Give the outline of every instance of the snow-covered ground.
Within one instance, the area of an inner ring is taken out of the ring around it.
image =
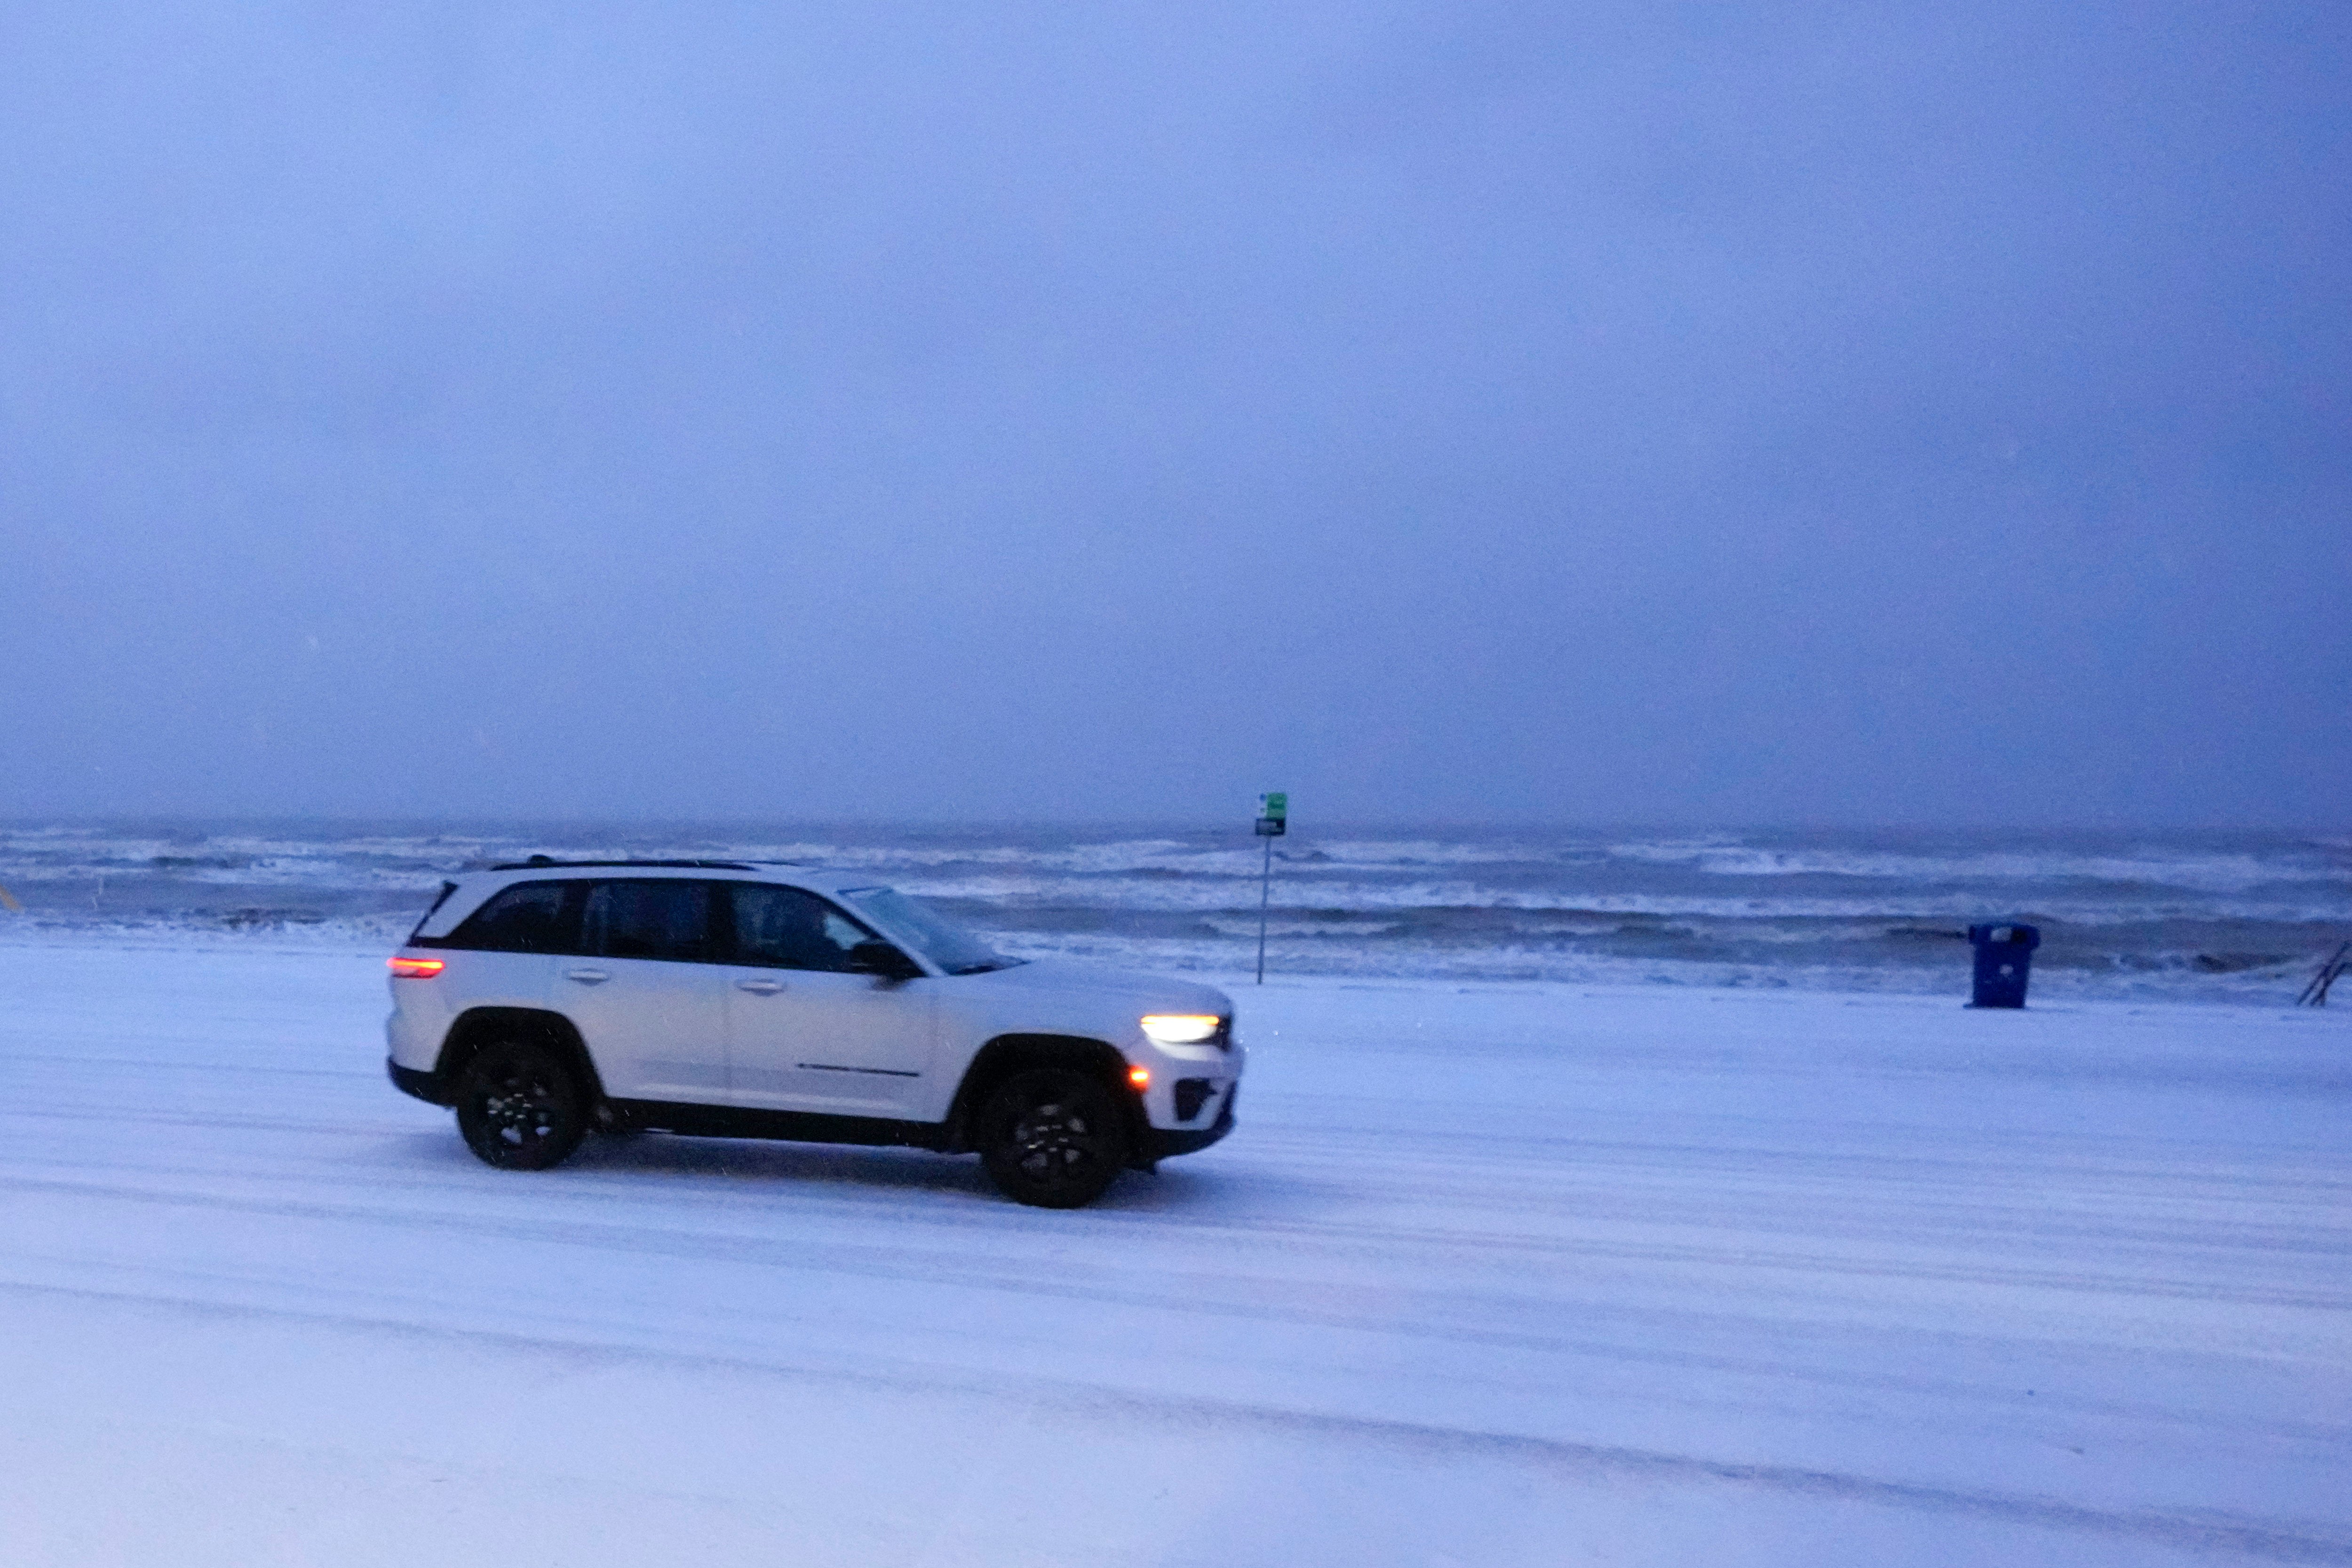
[[[871,1564],[2154,1563],[2221,1560],[2352,1562],[2352,1017],[2215,1007],[2059,1003],[2009,1016],[1895,995],[1314,982],[1239,990],[1253,1062],[1235,1136],[1074,1215],[1024,1210],[997,1198],[970,1159],[656,1137],[596,1144],[554,1173],[500,1174],[473,1162],[444,1114],[396,1096],[381,1076],[381,958],[335,952],[0,946],[0,1563],[16,1564]]]

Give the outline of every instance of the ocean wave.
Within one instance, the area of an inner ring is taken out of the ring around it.
[[[2168,889],[2199,895],[2242,894],[2266,888],[2340,885],[2347,871],[2339,857],[2266,858],[2244,853],[2196,855],[2155,851],[2137,854],[2091,854],[2008,849],[1937,854],[1672,842],[1613,845],[1610,852],[1619,858],[1690,868],[1710,876],[1738,878],[1831,877],[1912,885],[2021,883],[2053,885],[2084,882],[2114,887]]]
[[[2046,927],[2036,973],[2061,985],[2175,988],[2180,994],[2258,994],[2352,931],[2352,838],[2283,835],[2069,835],[1449,832],[1420,829],[1290,836],[1275,843],[1268,941],[1284,963],[1361,973],[1658,977],[1762,984],[1769,975],[1875,975],[1886,985],[1934,987],[1966,971],[1967,949],[1950,939],[1969,922],[2021,916]],[[27,906],[22,916],[0,912],[0,939],[285,942],[382,948],[399,939],[447,873],[542,851],[565,858],[682,858],[795,861],[856,871],[941,901],[1013,946],[1154,954],[1150,962],[1213,968],[1255,952],[1265,844],[1237,831],[1139,830],[1057,836],[1040,829],[643,828],[182,826],[29,824],[0,828],[0,883]]]
[[[1269,919],[1263,927],[1269,936],[1310,938],[1324,941],[1349,941],[1392,934],[1403,928],[1403,922],[1338,919],[1320,921],[1286,919]],[[1209,919],[1203,922],[1207,927],[1223,935],[1254,938],[1261,929],[1256,921],[1242,917]]]
[[[1955,891],[1840,897],[1791,895],[1746,897],[1493,889],[1472,882],[1396,884],[1323,879],[1310,882],[1277,879],[1272,899],[1278,910],[1334,907],[1369,912],[1489,910],[1734,919],[1944,919],[1962,921],[2030,914],[2085,924],[2131,924],[2209,914],[2229,919],[2292,923],[2352,921],[2352,893],[2325,901],[2196,900],[2186,897],[2135,903],[2050,896],[2032,904],[1990,903],[1981,895]],[[1244,886],[1221,880],[1181,883],[1061,879],[1040,876],[936,877],[901,875],[895,885],[919,896],[995,905],[1090,910],[1135,910],[1221,911],[1255,908],[1255,880]]]

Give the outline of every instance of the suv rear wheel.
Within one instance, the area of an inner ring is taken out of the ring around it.
[[[589,1125],[587,1096],[576,1072],[555,1050],[530,1040],[502,1040],[485,1045],[463,1073],[455,1106],[459,1128],[467,1145],[485,1163],[502,1169],[540,1170],[558,1164],[575,1150]]]
[[[978,1146],[992,1179],[1005,1194],[1027,1205],[1073,1209],[1094,1201],[1111,1184],[1128,1162],[1125,1119],[1110,1090],[1096,1078],[1070,1069],[1045,1068],[1017,1073],[991,1093],[980,1115]]]

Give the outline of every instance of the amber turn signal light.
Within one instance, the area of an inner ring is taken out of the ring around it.
[[[395,956],[387,962],[394,978],[432,978],[443,972],[446,967],[445,961],[435,959],[421,959]]]

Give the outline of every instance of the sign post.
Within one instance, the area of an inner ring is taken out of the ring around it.
[[[1260,795],[1260,812],[1255,823],[1255,833],[1265,841],[1262,885],[1260,934],[1257,963],[1256,983],[1262,986],[1264,980],[1270,887],[1272,840],[1286,833],[1287,795],[1284,792],[1273,792]]]

